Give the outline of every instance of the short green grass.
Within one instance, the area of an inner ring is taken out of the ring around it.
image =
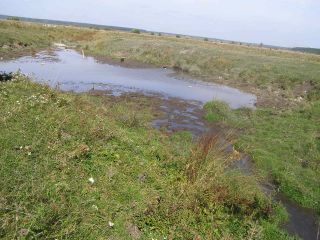
[[[139,109],[141,103],[127,100],[115,100],[106,97],[83,94],[60,93],[38,84],[32,82],[24,76],[16,75],[12,81],[0,83],[0,176],[0,238],[5,239],[196,239],[290,239],[278,226],[286,217],[281,208],[273,204],[260,191],[254,178],[226,168],[230,159],[214,148],[214,138],[205,139],[196,144],[192,142],[189,134],[179,133],[170,137],[152,129],[148,124],[152,116],[151,108]]]
[[[241,130],[237,144],[238,147],[251,155],[258,168],[263,170],[279,188],[279,190],[289,197],[303,206],[315,209],[320,214],[320,179],[319,177],[320,171],[320,100],[308,101],[294,109],[284,110],[280,111],[275,109],[261,108],[254,110],[247,109],[233,110],[228,109],[220,104],[213,102],[206,104],[205,108],[207,113],[206,118],[210,121],[222,121],[226,124]]]

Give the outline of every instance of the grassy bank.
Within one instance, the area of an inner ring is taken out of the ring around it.
[[[240,134],[238,134],[237,147],[251,155],[258,169],[262,169],[265,175],[269,176],[270,178],[285,195],[302,205],[317,210],[318,214],[320,213],[320,180],[319,176],[320,172],[320,114],[320,101],[310,97],[311,100],[294,109],[284,110],[266,109],[268,108],[253,110],[246,109],[236,110],[231,110],[225,104],[218,102],[213,102],[206,104],[205,108],[207,113],[206,118],[210,121],[219,121],[229,126],[240,130]]]
[[[254,177],[245,176],[235,170],[226,170],[230,159],[215,148],[215,138],[209,137],[194,145],[188,134],[181,133],[168,137],[150,128],[148,122],[152,116],[151,110],[146,108],[140,109],[143,99],[138,102],[100,97],[84,94],[79,95],[55,92],[47,87],[32,82],[22,76],[15,76],[12,81],[0,82],[0,152],[1,156],[0,165],[0,236],[4,239],[22,238],[87,239],[192,239],[216,239],[289,239],[277,226],[286,217],[279,206],[274,205],[260,192]]]
[[[92,40],[94,35],[96,31],[89,29],[82,29],[74,27],[56,27],[52,26],[50,27],[46,27],[41,24],[23,23],[14,21],[0,20],[0,56],[4,58],[9,58],[27,54],[34,54],[42,49],[46,49],[52,46],[53,43],[58,42],[62,42],[70,44],[74,44],[80,41],[88,41]]]

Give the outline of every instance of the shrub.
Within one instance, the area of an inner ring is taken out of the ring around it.
[[[132,29],[131,32],[133,33],[140,34],[140,30],[138,29]]]

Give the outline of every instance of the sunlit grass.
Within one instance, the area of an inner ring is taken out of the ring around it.
[[[126,239],[192,239],[196,238],[246,239],[267,238],[272,234],[280,239],[289,239],[278,227],[281,219],[285,219],[285,215],[261,193],[253,176],[246,176],[227,167],[231,160],[216,147],[214,135],[194,145],[189,134],[179,133],[170,137],[163,135],[150,127],[148,123],[152,115],[151,109],[140,107],[142,99],[133,101],[119,100],[115,101],[107,97],[84,94],[59,93],[39,84],[33,83],[23,76],[16,75],[12,81],[0,82],[0,156],[0,235],[2,239],[25,238],[85,239],[103,239],[107,238]]]

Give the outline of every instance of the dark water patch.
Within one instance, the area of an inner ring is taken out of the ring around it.
[[[320,239],[320,223],[316,215],[313,210],[301,207],[296,203],[291,201],[280,193],[276,195],[276,200],[280,201],[285,207],[289,216],[289,221],[283,225],[284,227],[290,234],[298,236],[303,239],[318,240]]]
[[[285,208],[288,214],[288,221],[281,226],[290,234],[298,237],[305,240],[320,240],[320,222],[318,217],[316,213],[311,209],[305,208],[301,206],[289,199],[284,195],[276,190],[276,185],[266,182],[260,185],[264,193],[275,201],[281,203]]]

